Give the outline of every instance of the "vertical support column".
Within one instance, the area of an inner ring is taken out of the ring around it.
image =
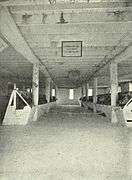
[[[82,97],[86,95],[86,87],[84,83],[82,86]]]
[[[33,100],[33,105],[36,106],[38,105],[39,97],[39,64],[34,64],[33,67],[33,77],[32,86]]]
[[[50,84],[50,98],[52,98],[52,93],[53,85],[53,81],[51,79]]]
[[[84,91],[83,86],[82,84],[81,91],[81,95],[83,98],[84,94]]]
[[[51,78],[47,78],[46,80],[45,93],[47,101],[48,102],[50,102],[51,92]]]
[[[39,86],[39,93],[41,97],[44,97],[45,92],[45,88],[44,84],[41,84],[41,86]]]
[[[55,96],[58,101],[58,88],[59,87],[55,86]]]
[[[86,84],[84,84],[83,87],[84,96],[86,96]]]
[[[113,62],[110,63],[110,79],[111,93],[111,106],[116,106],[116,104],[118,96],[118,68],[117,63],[113,61]],[[111,122],[115,123],[117,122],[117,118],[116,118],[114,110],[112,110],[111,118]]]
[[[117,67],[117,63],[113,62],[111,62],[110,65],[110,79],[111,93],[111,106],[116,106],[116,103],[118,95],[118,76]]]
[[[96,108],[97,98],[97,78],[94,78],[93,83],[93,112],[96,113],[97,112]]]
[[[13,101],[13,105],[16,110],[16,84],[14,84],[14,93],[13,97],[14,95]]]
[[[85,92],[86,90],[86,97],[88,101],[89,96],[88,95],[89,83],[86,83],[85,90],[86,88]]]

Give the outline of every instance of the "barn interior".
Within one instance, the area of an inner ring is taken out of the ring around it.
[[[0,156],[0,179],[5,180],[12,180],[16,179],[25,180],[80,180],[132,180],[132,136],[131,132],[132,124],[132,0],[0,0]]]

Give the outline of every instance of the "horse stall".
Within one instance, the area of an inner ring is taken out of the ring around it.
[[[106,114],[105,115],[106,117],[113,122],[119,123],[127,126],[128,127],[132,127],[132,97],[125,105],[124,107],[116,106],[114,107],[109,105],[95,104],[97,112],[98,113]],[[87,101],[88,102],[83,102],[83,106],[86,108],[93,109],[94,103]]]
[[[125,122],[128,127],[132,127],[132,97],[126,104],[123,108],[122,110],[123,112]]]

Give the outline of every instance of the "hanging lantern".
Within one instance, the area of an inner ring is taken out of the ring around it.
[[[75,81],[79,80],[80,76],[80,71],[76,70],[71,70],[73,71],[69,71],[68,76],[71,81]]]

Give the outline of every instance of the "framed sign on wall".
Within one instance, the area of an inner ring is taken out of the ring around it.
[[[61,56],[64,57],[82,57],[82,41],[62,41],[61,52]]]

